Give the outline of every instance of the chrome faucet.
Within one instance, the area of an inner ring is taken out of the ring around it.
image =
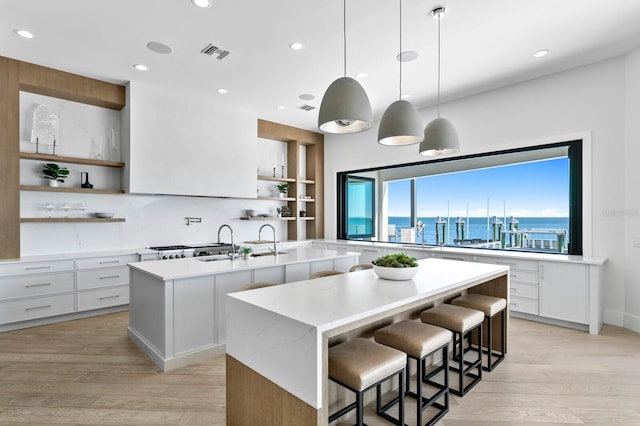
[[[278,256],[276,241],[276,232],[274,227],[270,224],[265,224],[260,227],[259,232],[259,237],[258,241],[261,241],[261,233],[263,228],[268,227],[272,229],[273,233],[273,246],[274,256]]]
[[[218,228],[217,242],[220,243],[220,236],[221,230],[225,227],[229,229],[231,237],[231,251],[230,256],[232,260],[236,258],[234,239],[234,234],[232,228],[227,224],[223,224]]]

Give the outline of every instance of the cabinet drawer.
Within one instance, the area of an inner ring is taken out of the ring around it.
[[[510,298],[509,309],[512,311],[520,312],[534,315],[538,315],[538,300],[527,299],[511,296]]]
[[[518,270],[510,268],[510,279],[512,282],[515,281],[529,283],[538,285],[538,273],[530,271]]]
[[[83,258],[77,260],[78,264],[77,268],[80,269],[101,268],[105,267],[122,266],[126,265],[132,262],[139,262],[139,256],[135,254],[130,255],[116,256],[111,256],[92,258]]]
[[[22,321],[71,313],[75,311],[75,295],[71,292],[70,294],[56,295],[19,300],[2,302],[0,304],[0,324],[9,323]]]
[[[77,289],[79,290],[129,284],[129,270],[128,266],[117,266],[119,267],[106,268],[82,271],[77,271]]]
[[[38,296],[55,293],[73,291],[75,290],[75,276],[74,272],[63,272],[61,273],[51,274],[31,275],[20,277],[4,278],[0,279],[0,299],[9,299],[33,296]]]
[[[460,254],[454,253],[435,253],[434,256],[436,258],[448,260],[464,261],[468,262],[472,262],[473,260],[473,256],[471,255]]]
[[[534,260],[511,258],[498,257],[488,256],[477,256],[477,262],[481,263],[485,263],[503,265],[508,266],[512,269],[515,269],[538,272],[538,261]]]
[[[510,297],[521,297],[533,299],[538,300],[538,284],[530,284],[511,281],[510,284]]]
[[[0,276],[28,275],[29,274],[39,274],[52,272],[69,271],[73,271],[75,268],[75,260],[60,260],[58,261],[34,262],[20,262],[8,264],[0,264]]]
[[[127,304],[129,303],[129,285],[124,286],[110,288],[78,292],[77,295],[78,311],[83,311],[108,307]]]

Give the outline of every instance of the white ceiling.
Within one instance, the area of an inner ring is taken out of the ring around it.
[[[308,112],[295,108],[305,102],[318,108],[327,85],[343,74],[342,0],[214,0],[210,8],[198,9],[188,0],[0,0],[0,55],[114,82],[139,81],[205,94],[213,100],[255,111],[262,118],[317,131],[317,109]],[[411,95],[410,99],[418,108],[436,104],[436,79],[437,23],[428,13],[437,5],[445,5],[449,12],[442,22],[442,99],[446,101],[620,55],[640,46],[640,0],[610,0],[599,2],[591,0],[403,0],[403,50],[419,51],[418,60],[403,64],[403,92]],[[364,71],[370,75],[360,81],[369,95],[376,119],[399,94],[398,61],[399,0],[347,0],[347,76]],[[232,52],[222,61],[199,53],[209,42]],[[152,52],[145,47],[152,40],[173,47],[173,53],[165,56]],[[13,29],[27,29],[36,35],[35,39],[27,40],[14,35]],[[544,58],[532,58],[532,52],[547,48],[552,52]],[[294,51],[287,46],[295,40],[305,44],[304,50]],[[139,62],[149,66],[149,71],[139,72],[132,67]],[[297,97],[303,93],[315,95],[315,100],[303,101]],[[215,92],[218,87],[228,89],[229,93],[222,95]],[[285,105],[285,110],[277,110],[276,105]]]

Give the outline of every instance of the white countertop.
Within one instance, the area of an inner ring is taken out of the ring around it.
[[[428,246],[422,246],[418,244],[386,242],[350,240],[313,240],[322,243],[347,245],[355,250],[359,247],[376,247],[389,249],[393,249],[399,251],[406,250],[423,251],[431,253],[460,254],[464,254],[474,256],[483,256],[535,260],[554,261],[572,263],[580,263],[600,265],[607,261],[605,257],[589,257],[574,255],[569,255],[546,253],[504,250],[473,248],[442,247]]]
[[[128,263],[130,267],[165,281],[176,279],[217,274],[241,270],[265,268],[324,259],[331,259],[356,256],[360,254],[353,252],[340,252],[302,247],[292,250],[286,250],[277,256],[268,256],[252,257],[246,260],[241,257],[234,260],[203,261],[209,257],[199,257]]]
[[[78,259],[99,257],[118,256],[136,254],[155,253],[155,251],[142,248],[134,248],[130,249],[126,249],[106,251],[88,252],[66,253],[47,254],[41,255],[23,256],[19,259],[4,260],[0,261],[0,264],[5,263],[34,262],[73,259]]]
[[[412,280],[402,281],[385,280],[378,277],[372,269],[292,283],[266,288],[234,293],[230,296],[297,321],[316,327],[322,332],[369,317],[384,311],[408,304],[479,279],[486,280],[509,271],[508,266],[455,261],[431,258],[418,261],[420,266],[416,275]]]

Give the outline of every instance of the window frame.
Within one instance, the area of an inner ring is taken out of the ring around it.
[[[338,222],[339,234],[344,236],[338,238],[345,239],[358,239],[371,238],[375,237],[377,232],[376,217],[377,216],[376,191],[377,180],[374,178],[359,176],[348,174],[342,174],[339,178],[340,185],[338,186],[339,190],[339,200],[338,202],[339,208],[342,213],[342,217],[347,218],[348,208],[348,185],[350,178],[364,182],[371,183],[371,200],[372,222],[371,233],[352,235],[348,235],[348,220],[341,220]]]
[[[548,254],[573,255],[583,255],[583,246],[584,242],[583,229],[584,214],[583,207],[584,198],[583,191],[584,187],[583,164],[583,139],[572,139],[566,141],[498,150],[471,154],[431,159],[419,162],[398,164],[346,171],[337,173],[337,239],[354,239],[347,237],[346,230],[345,216],[346,210],[345,190],[346,176],[352,176],[359,173],[376,172],[383,170],[389,170],[404,167],[425,165],[452,162],[462,160],[516,153],[566,147],[568,151],[567,156],[569,160],[569,233],[571,237],[567,249],[567,253],[550,253]],[[381,215],[381,206],[374,205],[374,218]],[[380,187],[382,183],[377,178],[374,185]],[[374,235],[381,231],[374,228]],[[458,247],[462,249],[473,250],[473,248]],[[518,249],[509,249],[514,253]],[[532,250],[521,250],[526,253]]]

